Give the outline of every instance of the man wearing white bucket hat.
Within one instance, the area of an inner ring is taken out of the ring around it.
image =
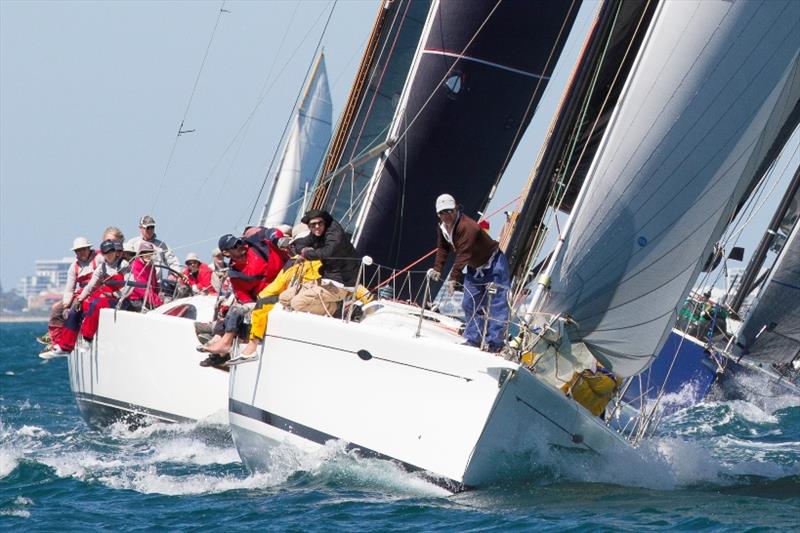
[[[184,281],[192,290],[194,294],[202,293],[205,294],[215,294],[216,292],[212,284],[212,272],[209,266],[201,261],[196,253],[191,252],[186,255],[184,263],[186,267],[183,271]]]

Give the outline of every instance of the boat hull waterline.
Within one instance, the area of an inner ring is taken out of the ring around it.
[[[236,366],[231,372],[229,410],[233,439],[246,466],[256,470],[271,468],[271,450],[286,443],[310,452],[335,439],[346,443],[346,448],[362,455],[394,460],[410,471],[423,471],[430,479],[453,490],[484,485],[503,478],[505,460],[554,447],[601,453],[611,448],[629,446],[623,438],[575,402],[515,363],[461,344],[449,318],[427,312],[418,338],[419,308],[402,304],[377,302],[379,309],[356,324],[276,308],[271,312],[264,351],[258,361]]]
[[[198,363],[207,356],[196,351],[197,339],[193,318],[210,318],[214,301],[213,297],[195,297],[167,305],[145,314],[105,309],[101,311],[98,332],[93,342],[79,341],[75,349],[68,357],[70,386],[82,416],[91,427],[104,427],[121,419],[135,426],[147,420],[163,422],[189,422],[211,418],[227,423],[226,393],[228,382],[228,372],[213,368],[202,368]],[[192,309],[191,317],[170,315],[166,312]]]

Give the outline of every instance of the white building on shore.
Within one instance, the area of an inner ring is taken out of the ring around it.
[[[66,284],[67,277],[69,269],[74,260],[70,258],[62,258],[64,259],[46,260],[35,260],[35,271],[34,275],[23,277],[20,281],[16,291],[28,302],[28,308],[38,307],[36,304],[40,297],[44,293],[62,293]]]

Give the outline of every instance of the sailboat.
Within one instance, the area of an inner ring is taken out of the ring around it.
[[[75,349],[68,357],[70,385],[83,418],[92,426],[105,426],[121,419],[135,425],[147,420],[166,422],[183,422],[209,419],[227,423],[227,403],[228,373],[226,368],[202,367],[198,364],[206,355],[195,350],[199,342],[196,324],[212,322],[219,302],[214,296],[198,295],[170,302],[146,313],[106,309],[101,312],[98,331],[92,343],[79,339]],[[304,197],[320,166],[331,135],[331,102],[323,53],[314,59],[291,119],[291,127],[261,220],[267,225],[293,221],[302,211]]]
[[[784,391],[800,395],[800,293],[800,241],[797,234],[800,220],[800,169],[797,169],[789,186],[768,227],[756,252],[748,265],[731,306],[738,310],[745,298],[760,287],[753,303],[734,339],[728,345],[715,347],[726,357],[725,382],[744,369],[766,377],[769,383]],[[777,255],[767,274],[756,277],[765,262],[769,249],[777,250]]]
[[[460,344],[456,320],[409,304],[381,299],[364,306],[364,319],[355,322],[292,312],[278,306],[272,311],[261,357],[231,370],[229,410],[233,439],[246,465],[269,469],[276,444],[285,443],[313,450],[334,439],[363,455],[390,459],[455,489],[484,485],[503,478],[501,465],[505,457],[521,455],[538,462],[541,449],[556,448],[602,454],[637,443],[652,427],[649,413],[628,424],[615,417],[616,407],[601,418],[568,394],[575,375],[601,366],[618,378],[636,376],[652,362],[668,335],[678,302],[685,297],[706,256],[748,184],[742,177],[798,53],[796,31],[800,22],[800,5],[793,2],[658,2],[645,32],[564,231],[533,298],[513,327],[520,328],[520,338],[499,357]]]
[[[293,225],[298,222],[308,202],[310,190],[314,183],[330,141],[332,129],[332,105],[325,64],[324,55],[321,51],[314,61],[301,97],[291,120],[291,127],[279,166],[266,201],[259,225],[266,227],[273,227],[283,224]]]

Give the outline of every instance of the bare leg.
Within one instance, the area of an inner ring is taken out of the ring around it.
[[[215,341],[213,340],[206,345],[205,346],[205,351],[214,354],[225,354],[229,353],[232,347],[236,332],[226,332],[222,337]]]

